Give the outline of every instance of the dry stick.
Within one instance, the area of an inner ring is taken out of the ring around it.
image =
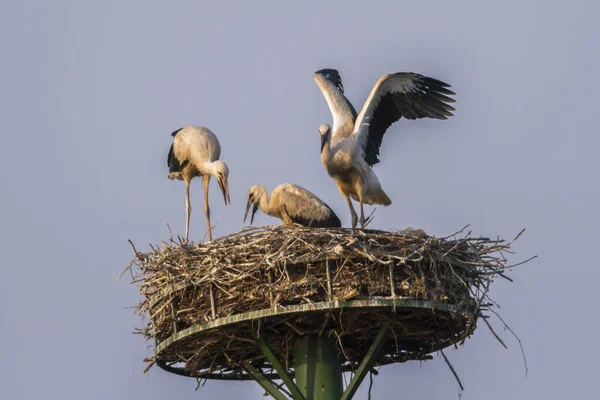
[[[150,362],[145,368],[144,367],[143,373],[145,373],[149,371],[151,367],[155,364],[155,361]]]
[[[170,302],[171,308],[171,312],[173,324],[173,329],[174,333],[177,333],[176,316],[174,301],[172,301]]]
[[[376,208],[375,207],[367,218],[366,217],[365,224],[365,228],[367,228],[369,224],[373,221],[373,216],[376,210]]]
[[[369,380],[368,395],[368,400],[371,400],[371,393],[373,382],[373,373],[371,372],[369,372]]]
[[[216,318],[216,314],[215,301],[213,292],[213,288],[212,281],[209,285],[210,301],[211,308],[212,318],[214,321]]]
[[[390,289],[390,293],[392,297],[393,301],[393,312],[397,311],[396,310],[396,301],[397,299],[395,290],[394,273],[393,275],[394,265],[390,263],[389,267],[389,271]]]
[[[328,300],[331,301],[333,300],[333,293],[331,277],[330,269],[329,264],[329,259],[326,259],[325,263],[326,265],[326,270],[327,286],[328,296]]]
[[[132,266],[134,265],[134,264],[136,260],[132,260],[129,265],[129,266],[125,268],[113,282],[117,282],[124,274],[125,272],[129,270],[133,280]]]
[[[463,337],[461,341],[460,345],[463,345],[476,320],[476,316],[479,311],[481,303],[486,296],[489,289],[490,282],[492,281],[488,280],[485,285],[485,290],[481,296],[477,300],[477,302],[474,308],[473,313],[470,319],[471,319]],[[469,289],[474,297],[476,297],[470,287]],[[453,268],[451,268],[454,274],[455,274]],[[463,280],[463,284],[467,285],[466,284]]]
[[[494,336],[505,349],[508,349],[506,345],[502,340],[496,333],[491,326],[487,319],[483,318],[482,318]]]
[[[450,362],[444,353],[443,350],[440,350],[441,353],[445,361],[449,367],[454,376],[458,383],[461,389],[461,391],[464,391],[464,388],[455,370]]]
[[[538,257],[539,256],[535,255],[523,261],[516,264],[510,265],[503,268],[507,268],[505,269],[516,267],[526,263]]]
[[[525,369],[525,376],[527,376],[528,372],[528,367],[526,357],[522,343],[520,339],[512,329],[500,316],[495,310],[491,309],[488,310],[490,311],[496,315],[504,325],[506,330],[507,328],[511,333],[517,340],[520,346],[521,351],[523,358]]]
[[[270,307],[274,309],[275,309],[273,301],[273,293],[272,280],[273,282],[272,275],[272,271],[270,268],[268,271],[268,277],[269,291],[269,295]]]
[[[456,231],[456,232],[445,237],[441,237],[441,239],[448,239],[452,237],[454,237],[460,233],[461,233],[471,225],[469,224],[468,224],[461,229],[462,230]]]
[[[136,261],[140,260],[143,258],[143,254],[139,253],[136,248],[132,241],[129,238],[128,241],[132,247],[135,256],[134,260],[131,261],[128,267],[124,269],[114,281],[115,282],[117,282],[122,276],[125,272],[129,270],[133,280],[133,276],[132,267],[134,265]]]
[[[328,323],[331,316],[331,314],[329,311],[325,316],[323,323],[319,331],[318,336],[318,337],[322,337],[323,333],[326,328]]]
[[[526,229],[524,227],[507,245],[509,248],[510,246],[513,242],[514,242],[524,233]]]
[[[168,222],[166,221],[164,222],[166,223],[169,233],[169,239],[170,243],[174,243],[173,237],[173,233],[171,228]]]
[[[292,324],[287,321],[283,321],[285,322],[283,323],[292,329],[300,336],[304,336],[306,333],[301,330]]]

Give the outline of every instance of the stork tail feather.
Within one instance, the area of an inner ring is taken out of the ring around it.
[[[391,204],[392,203],[390,199],[387,195],[383,190],[380,190],[379,192],[369,195],[364,198],[364,203],[369,204],[377,204],[387,206]]]

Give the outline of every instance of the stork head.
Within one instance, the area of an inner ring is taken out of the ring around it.
[[[213,173],[222,192],[224,197],[225,204],[231,203],[230,199],[230,195],[228,185],[228,180],[229,170],[227,166],[223,161],[218,160],[213,163]]]
[[[329,124],[325,123],[324,123],[319,126],[319,131],[321,135],[321,136],[325,136],[329,134],[331,130],[331,126]]]
[[[266,190],[263,186],[259,185],[253,185],[248,191],[247,203],[244,216],[244,223],[246,222],[247,216],[250,209],[252,206],[252,211],[250,224],[252,224],[254,216],[259,208],[260,200],[261,196],[266,195]]]
[[[325,145],[329,139],[331,131],[331,128],[329,124],[324,123],[319,126],[319,130],[321,137],[321,152],[322,152]]]

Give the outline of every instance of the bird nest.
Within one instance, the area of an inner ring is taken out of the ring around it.
[[[478,320],[493,304],[487,297],[490,283],[507,269],[503,252],[511,245],[501,240],[453,236],[441,238],[429,236],[420,230],[408,230],[396,233],[372,230],[318,229],[295,227],[269,226],[249,229],[202,244],[181,245],[172,241],[143,254],[134,248],[135,256],[129,269],[143,299],[137,306],[138,313],[147,318],[147,324],[137,331],[155,344],[154,354],[146,360],[149,368],[155,363],[172,372],[188,376],[233,379],[246,377],[240,364],[249,361],[266,371],[269,367],[254,338],[261,337],[292,376],[292,348],[295,340],[306,335],[326,336],[336,340],[343,370],[354,370],[365,355],[382,325],[389,325],[390,333],[377,364],[428,359],[430,353],[450,345],[460,343],[474,332]]]

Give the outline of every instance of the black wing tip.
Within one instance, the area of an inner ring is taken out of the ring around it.
[[[446,103],[454,103],[457,101],[453,98],[448,96],[456,95],[454,91],[449,90],[450,85],[444,82],[434,78],[421,76],[419,79],[420,90],[423,90],[425,96],[430,98],[436,104],[437,112],[440,113],[439,107],[443,109],[442,114],[449,116],[454,115],[449,111],[454,111],[455,108]]]
[[[174,147],[172,143],[167,157],[167,165],[169,168],[169,173],[180,172],[182,172],[184,167],[188,164],[189,160],[185,160],[183,163],[178,160],[174,153]]]
[[[442,114],[441,118],[438,119],[442,119],[445,120],[448,119],[450,117],[454,116],[454,115],[450,110],[446,109]]]
[[[177,134],[178,133],[185,128],[182,128],[184,127],[180,128],[172,132],[171,135],[173,137],[175,137]]]
[[[340,228],[342,225],[341,221],[337,215],[333,211],[329,206],[327,206],[331,212],[325,220],[318,221],[314,221],[314,223],[310,225],[316,228]]]
[[[342,225],[341,221],[337,215],[331,208],[328,204],[324,203],[323,203],[325,206],[329,211],[327,218],[319,223],[319,227],[328,228],[340,228]]]
[[[325,69],[321,69],[315,72],[315,74],[325,75],[330,74],[338,75],[339,77],[339,73],[337,69],[329,68],[323,68]]]
[[[421,74],[420,79],[421,83],[427,86],[434,91],[441,94],[450,95],[456,95],[456,93],[447,88],[451,88],[451,85],[447,83],[437,79],[429,77],[423,76]],[[444,101],[450,101],[449,99]],[[451,100],[454,101],[456,100]]]
[[[379,155],[375,153],[376,147],[371,151],[370,149],[364,149],[365,156],[364,157],[365,162],[371,167],[372,167],[380,162]]]
[[[426,83],[433,85],[436,85],[445,88],[449,88],[452,86],[451,85],[447,83],[432,77],[422,76],[422,80]]]
[[[172,143],[168,153],[167,160],[167,165],[169,168],[169,172],[176,172],[175,170],[176,166],[175,165],[177,161],[175,159],[173,146]]]
[[[456,93],[450,90],[443,88],[437,88],[436,91],[438,91],[440,93],[452,96],[455,95],[456,95]]]
[[[340,74],[339,74],[338,70],[329,68],[324,68],[326,69],[322,69],[315,72],[315,75],[320,75],[328,81],[335,85],[340,91],[344,92],[344,90]]]
[[[336,228],[340,228],[342,226],[341,221],[338,216],[334,213],[330,218],[329,220],[330,222],[330,227]]]

